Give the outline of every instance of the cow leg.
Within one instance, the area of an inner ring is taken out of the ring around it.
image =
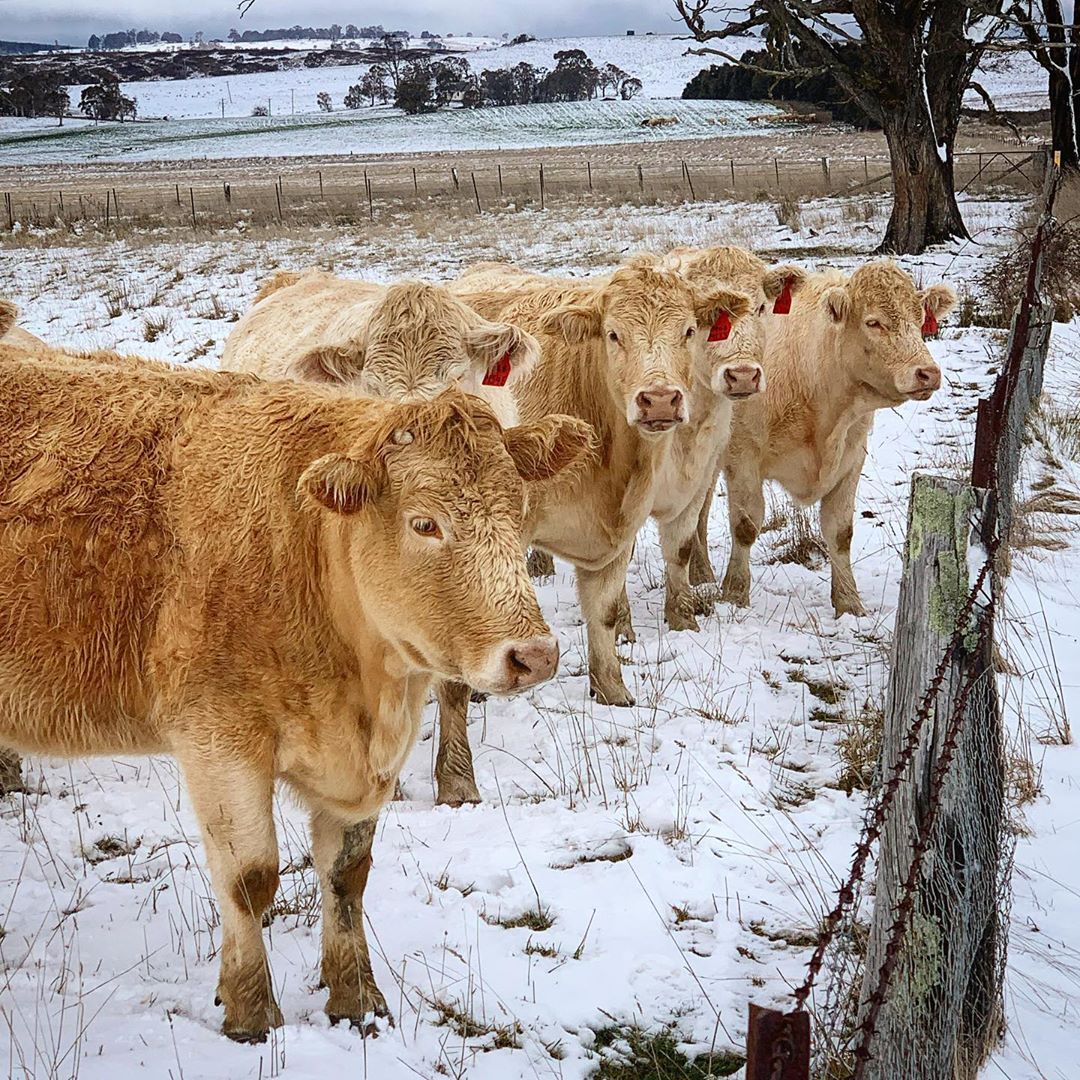
[[[831,597],[836,617],[846,614],[865,615],[865,609],[860,597],[851,566],[850,550],[852,540],[855,497],[865,454],[865,450],[851,471],[822,500],[820,506],[821,527],[831,562]]]
[[[690,557],[689,574],[690,585],[711,584],[716,582],[716,576],[710,558],[708,544],[708,530],[710,513],[721,470],[719,460],[713,471],[711,482],[707,489],[700,509]]]
[[[475,782],[472,754],[467,732],[467,713],[471,690],[466,685],[458,682],[442,681],[436,685],[436,694],[439,710],[439,744],[435,767],[435,776],[437,788],[437,804],[457,807],[467,803],[478,803],[482,801]]]
[[[0,747],[0,796],[25,791],[21,770],[21,759],[17,753],[4,747]]]
[[[615,627],[616,642],[636,643],[636,633],[633,626],[631,610],[625,580],[624,581],[619,599]]]
[[[692,591],[689,570],[699,518],[699,500],[694,500],[681,514],[671,521],[660,525],[659,530],[662,551],[666,566],[665,620],[670,630],[699,630],[695,614],[708,614],[712,608],[711,602],[700,599]]]
[[[728,566],[721,588],[721,600],[739,606],[750,606],[750,551],[760,532],[764,517],[765,503],[761,478],[754,472],[749,472],[744,468],[730,467],[726,470],[728,505],[731,536],[731,549]]]
[[[217,1001],[225,1006],[223,1030],[228,1037],[241,1042],[263,1042],[270,1028],[284,1023],[274,996],[262,932],[262,918],[278,888],[278,853],[272,808],[273,780],[271,769],[208,746],[205,750],[177,752],[204,838],[210,873],[221,914],[221,958]]]
[[[375,983],[363,923],[363,897],[372,861],[371,852],[377,821],[373,818],[350,825],[322,810],[315,810],[311,817],[313,861],[319,875],[323,903],[322,982],[329,990],[326,1011],[332,1024],[344,1019],[367,1035],[377,1033],[376,1018],[392,1019],[385,999]]]
[[[596,571],[577,568],[576,575],[580,602],[587,626],[590,691],[601,704],[617,706],[632,706],[634,701],[624,684],[616,651],[616,626],[618,621],[621,591],[625,586],[626,572],[632,548],[628,547],[603,568]]]

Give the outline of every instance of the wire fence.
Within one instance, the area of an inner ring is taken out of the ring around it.
[[[458,160],[434,165],[428,157],[415,162],[292,167],[288,173],[253,175],[251,170],[226,161],[215,163],[213,182],[201,177],[198,183],[140,179],[127,168],[96,167],[91,175],[72,171],[69,186],[26,180],[3,191],[0,230],[91,224],[106,229],[175,227],[197,230],[248,225],[358,225],[389,212],[419,208],[451,215],[480,214],[507,207],[533,206],[542,209],[556,201],[596,198],[667,202],[753,198],[807,198],[879,193],[890,188],[889,161],[883,157],[739,160],[735,158],[678,158],[629,165],[564,157],[535,163]],[[1044,151],[962,151],[955,156],[955,181],[959,191],[1026,193],[1038,187],[1045,172]]]
[[[1020,459],[1029,416],[1039,402],[1053,311],[1043,300],[1043,252],[1056,225],[1053,214],[1060,170],[1049,161],[1043,189],[1043,212],[1032,241],[1026,286],[1013,320],[1004,363],[990,397],[980,402],[970,480],[914,475],[875,803],[869,808],[849,871],[825,920],[790,1013],[751,1010],[747,1080],[806,1080],[814,1076],[858,1080],[973,1080],[1003,1031],[1002,989],[1007,947],[1012,847],[1005,802],[1004,733],[995,675],[995,620],[1001,608]],[[873,913],[868,927],[859,925],[857,912],[876,843]],[[831,984],[822,991],[811,1040],[811,1003],[823,971]]]

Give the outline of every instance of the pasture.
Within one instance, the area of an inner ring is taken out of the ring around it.
[[[755,559],[752,607],[719,606],[696,634],[663,628],[663,566],[651,524],[639,539],[627,582],[638,642],[619,648],[635,709],[610,709],[589,700],[583,625],[567,565],[537,587],[543,612],[563,644],[559,676],[521,698],[471,704],[469,729],[483,804],[454,810],[433,805],[434,706],[402,777],[403,796],[380,815],[367,908],[372,957],[398,1026],[371,1040],[327,1024],[318,987],[318,900],[303,818],[286,796],[276,806],[283,881],[268,918],[273,981],[287,1021],[263,1048],[232,1045],[221,1037],[214,1000],[219,923],[197,828],[177,769],[170,758],[26,762],[29,791],[0,803],[0,884],[3,1050],[9,1076],[212,1076],[525,1077],[637,1076],[660,1055],[697,1057],[701,1076],[740,1075],[748,1000],[779,1003],[800,978],[820,920],[846,867],[865,808],[882,706],[912,470],[959,471],[972,448],[974,402],[992,382],[1004,334],[977,317],[995,304],[986,271],[1015,240],[1025,198],[969,196],[962,205],[973,240],[902,262],[919,282],[951,281],[962,303],[930,346],[946,384],[930,401],[879,413],[859,494],[852,561],[870,614],[834,619],[812,520],[775,491]],[[468,219],[390,210],[360,228],[296,226],[251,237],[234,233],[53,236],[45,229],[7,236],[0,265],[0,293],[21,305],[23,326],[47,339],[212,366],[232,325],[273,269],[320,266],[346,276],[442,278],[479,259],[510,259],[529,269],[576,275],[611,268],[632,251],[690,244],[741,243],[772,259],[852,268],[865,260],[884,223],[885,200],[872,194],[804,200],[795,219],[773,201],[712,200],[678,206],[564,205],[501,210]],[[1080,623],[1073,583],[1080,565],[1075,519],[1033,503],[1031,544],[1014,554],[1002,674],[1011,733],[1012,810],[1019,836],[1009,982],[1010,1031],[990,1070],[1012,1078],[1069,1076],[1080,957],[1069,936],[1080,914],[1080,870],[1061,856],[1076,825],[1075,749],[1061,744],[1078,689],[1053,660],[1076,652]],[[1079,484],[1074,409],[1080,378],[1080,329],[1076,321],[1055,326],[1044,427],[1024,467],[1031,492]],[[715,565],[727,556],[727,525],[717,513],[709,543]]]

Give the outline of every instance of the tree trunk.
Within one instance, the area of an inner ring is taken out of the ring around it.
[[[884,119],[884,129],[890,152],[893,188],[893,208],[885,236],[878,250],[882,253],[899,254],[919,254],[928,246],[945,243],[958,238],[969,238],[955,196],[951,139],[942,148],[942,157],[920,95],[913,93],[902,113],[889,113]]]

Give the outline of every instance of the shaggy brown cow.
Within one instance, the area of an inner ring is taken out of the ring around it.
[[[821,526],[832,566],[831,598],[836,616],[864,612],[850,562],[855,497],[875,410],[928,399],[941,384],[941,372],[922,339],[956,303],[955,291],[943,283],[921,289],[890,260],[868,263],[849,276],[835,270],[811,275],[793,299],[788,318],[767,318],[764,360],[769,392],[737,408],[724,467],[732,541],[730,560],[722,587],[722,599],[741,606],[750,604],[750,550],[760,532],[764,514],[763,482],[775,479],[802,506],[820,502]],[[708,506],[704,507],[698,535],[706,536]]]
[[[451,389],[431,403],[396,404],[253,377],[100,364],[22,360],[0,350],[0,743],[25,751],[75,755],[170,752],[181,764],[201,827],[223,924],[219,991],[227,1036],[258,1040],[282,1020],[273,992],[260,924],[279,882],[272,804],[275,778],[283,779],[311,808],[313,854],[324,896],[322,974],[330,1017],[366,1025],[388,1008],[372,977],[361,912],[376,818],[415,739],[432,678],[455,678],[499,694],[534,685],[554,673],[558,650],[537,606],[520,548],[527,486],[578,462],[590,441],[585,423],[561,416],[505,432],[485,404]]]
[[[385,285],[340,278],[318,270],[304,273],[278,272],[260,289],[254,306],[239,322],[224,344],[221,370],[244,371],[266,377],[349,385],[371,396],[402,400],[430,398],[452,383],[487,400],[507,427],[514,423],[513,398],[503,385],[522,377],[535,360],[539,348],[534,338],[511,325],[485,320],[440,285],[414,281]]]

